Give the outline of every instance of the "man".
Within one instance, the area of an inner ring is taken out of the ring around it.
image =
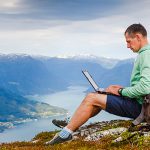
[[[101,110],[102,109],[108,112],[119,116],[131,118],[135,119],[140,114],[143,100],[143,96],[150,93],[150,60],[149,62],[150,56],[150,46],[148,43],[147,36],[147,32],[145,28],[140,24],[132,24],[126,29],[125,33],[124,33],[127,44],[127,48],[130,48],[133,52],[138,53],[138,56],[135,62],[133,70],[131,77],[131,86],[129,87],[123,87],[119,85],[110,85],[105,91],[113,94],[115,95],[107,95],[96,93],[89,93],[82,102],[65,128],[59,133],[50,141],[46,142],[46,144],[51,144],[51,145],[68,141],[72,139],[72,133],[76,130],[82,125],[90,118],[98,114]]]

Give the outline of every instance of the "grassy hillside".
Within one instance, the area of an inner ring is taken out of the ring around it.
[[[121,136],[115,134],[110,136],[110,135],[105,136],[100,139],[96,141],[84,141],[85,136],[76,136],[76,139],[70,142],[65,143],[61,144],[53,145],[55,146],[50,146],[44,145],[45,142],[49,140],[54,136],[57,131],[53,132],[44,132],[40,133],[34,137],[32,141],[26,142],[17,142],[5,144],[0,145],[1,149],[2,150],[48,150],[111,150],[130,150],[128,149],[135,150],[142,149],[148,150],[150,145],[150,138],[149,136],[145,137],[141,134],[142,135],[138,134],[129,138],[127,132],[126,133],[122,135],[127,139],[121,142],[115,143],[111,142],[118,137]],[[106,122],[105,126],[100,129],[102,131],[114,128],[120,127],[124,127],[128,128],[131,123],[131,121],[115,121],[113,122]],[[138,128],[136,127],[134,132],[136,132],[138,133],[139,125]],[[90,125],[85,128],[89,128],[92,126]],[[91,125],[94,126],[94,125],[95,124]],[[126,134],[126,138],[125,136]]]

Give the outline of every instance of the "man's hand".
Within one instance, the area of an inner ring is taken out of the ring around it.
[[[121,85],[110,85],[109,87],[105,89],[105,91],[116,95],[120,96],[118,92],[119,89],[124,87],[120,86]]]

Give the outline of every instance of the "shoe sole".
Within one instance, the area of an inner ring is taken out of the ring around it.
[[[46,146],[51,145],[61,144],[68,143],[74,140],[73,136],[71,137],[73,138],[67,141],[64,141],[59,143],[53,144],[45,143],[45,145],[48,145]],[[58,134],[58,133],[53,137],[55,138]]]

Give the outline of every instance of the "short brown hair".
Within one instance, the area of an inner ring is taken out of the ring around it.
[[[128,27],[125,32],[126,35],[126,33],[131,34],[140,33],[145,37],[147,37],[147,32],[144,26],[139,23],[140,24],[133,24]]]

